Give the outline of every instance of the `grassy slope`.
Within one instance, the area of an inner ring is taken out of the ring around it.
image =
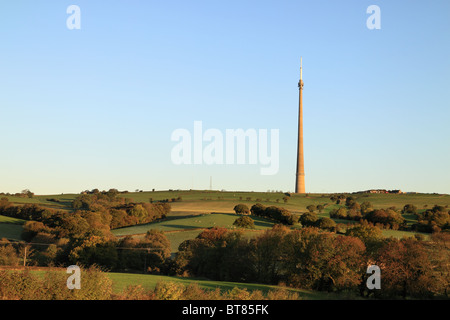
[[[11,217],[5,216],[0,215],[0,223],[4,223],[20,225],[26,222],[25,221],[25,220],[15,218]]]
[[[232,224],[238,216],[234,214],[223,214],[207,214],[178,218],[168,219],[164,221],[135,226],[122,228],[111,231],[115,236],[134,235],[141,236],[151,229],[163,230],[171,243],[171,249],[172,253],[177,252],[180,244],[185,240],[195,238],[203,229],[215,226],[218,227],[224,227],[230,229],[234,229]],[[273,227],[273,222],[263,218],[257,217],[253,217],[255,224],[255,230],[244,230],[244,235],[251,236],[256,234],[260,231]]]
[[[0,239],[5,238],[11,240],[21,240],[22,228],[23,230],[22,225],[6,223],[0,223]]]
[[[0,215],[0,239],[5,238],[12,240],[21,240],[22,228],[23,230],[22,225],[25,221],[20,219],[13,218]]]
[[[68,194],[66,195],[62,194],[60,195],[45,195],[35,196],[32,198],[19,197],[9,196],[0,196],[5,197],[11,202],[18,204],[36,204],[47,207],[57,209],[66,210],[70,210],[72,201],[80,194]],[[56,199],[60,201],[58,202],[48,201],[47,199]]]
[[[206,214],[180,218],[170,219],[158,222],[117,229],[112,231],[116,236],[120,236],[132,234],[141,234],[145,233],[150,229],[157,229],[165,232],[174,231],[180,231],[196,229],[202,229],[215,226],[218,227],[223,227],[231,229],[233,228],[233,222],[239,217],[236,214],[224,213],[218,214]],[[270,221],[260,217],[252,217],[255,222],[255,230],[261,230],[271,228],[274,224]]]

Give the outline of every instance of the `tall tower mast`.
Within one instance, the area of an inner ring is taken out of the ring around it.
[[[300,74],[300,79],[298,84],[299,90],[299,107],[298,130],[298,142],[297,157],[297,161],[296,180],[295,193],[305,193],[305,180],[304,165],[303,142],[303,116],[302,93],[303,89],[302,72],[302,59],[301,57]]]

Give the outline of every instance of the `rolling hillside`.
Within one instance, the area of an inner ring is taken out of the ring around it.
[[[294,214],[299,214],[307,211],[306,207],[311,204],[324,206],[324,211],[318,213],[319,217],[329,217],[329,211],[337,206],[330,198],[330,194],[308,194],[304,195],[292,194],[286,199],[286,194],[279,192],[236,192],[197,190],[183,191],[175,191],[136,192],[130,193],[121,193],[122,197],[129,198],[136,202],[163,201],[168,199],[172,208],[170,215],[163,221],[117,229],[112,231],[114,235],[119,236],[131,235],[136,236],[141,236],[151,229],[158,229],[165,232],[172,244],[172,251],[175,252],[182,241],[193,238],[200,233],[203,229],[215,226],[220,227],[233,228],[233,222],[237,217],[232,210],[237,203],[246,203],[249,207],[256,203],[260,203],[266,206],[274,205],[286,208]],[[375,208],[382,208],[395,207],[400,210],[405,204],[414,204],[420,211],[435,205],[450,206],[450,195],[430,194],[350,194],[360,203],[367,201],[371,202]],[[71,203],[80,194],[61,194],[59,195],[37,195],[32,198],[27,198],[8,196],[8,200],[18,205],[34,203],[46,207],[72,212]],[[0,237],[16,240],[20,239],[22,221],[0,216]],[[244,232],[249,236],[271,227],[274,222],[261,218],[253,217],[255,221],[255,230]],[[412,232],[389,230],[384,230],[384,235],[393,237],[414,236]],[[404,215],[410,225],[417,220],[414,215]],[[345,220],[335,220],[338,222],[349,223]]]

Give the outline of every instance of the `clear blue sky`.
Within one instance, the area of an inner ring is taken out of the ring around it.
[[[208,189],[212,175],[214,189],[267,191],[272,190],[293,191],[295,180],[299,61],[303,56],[304,100],[304,143],[307,192],[339,192],[381,188],[423,192],[450,193],[450,4],[449,0],[419,1],[299,1],[230,0],[204,1],[22,1],[17,0],[0,3],[0,111],[1,119],[0,192],[17,192],[27,188],[38,194],[79,192],[86,189]],[[173,165],[170,156],[174,144],[169,137],[177,127],[192,131],[194,120],[201,120],[205,129],[280,129],[280,165],[278,175],[260,176],[258,165]],[[67,6],[77,4],[81,10],[81,30],[69,30],[66,26]],[[366,8],[373,3],[381,8],[381,30],[368,30]]]

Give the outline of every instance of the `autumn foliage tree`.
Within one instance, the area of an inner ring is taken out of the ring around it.
[[[313,228],[305,228],[300,230],[296,230],[288,234],[285,238],[282,246],[285,254],[285,257],[283,266],[288,277],[289,282],[296,286],[301,286],[313,289],[330,291],[337,290],[342,290],[356,287],[361,281],[362,270],[364,266],[363,254],[365,250],[365,247],[361,240],[353,237],[341,236],[334,236],[330,233],[321,232],[317,229]]]
[[[239,204],[235,206],[233,210],[234,210],[236,214],[249,214],[250,212],[250,211],[247,205],[243,204]]]
[[[283,255],[280,246],[284,238],[289,232],[288,227],[281,225],[274,225],[273,229],[266,230],[261,236],[253,238],[250,242],[252,250],[252,257],[251,261],[254,269],[256,282],[264,283],[277,283],[281,277],[280,272]]]
[[[266,207],[260,204],[256,204],[251,207],[251,215],[263,217],[276,221],[286,225],[293,225],[295,221],[294,220],[294,216],[287,209],[275,206]]]
[[[392,239],[381,248],[378,253],[377,265],[381,267],[383,286],[383,295],[394,297],[399,296],[403,298],[409,296],[417,298],[429,298],[433,296],[439,288],[440,284],[438,280],[433,274],[434,267],[430,258],[430,254],[426,249],[423,243],[412,238],[407,238],[399,240]]]
[[[235,226],[241,228],[247,228],[252,229],[255,227],[254,222],[254,220],[248,216],[242,216],[238,218],[233,222],[234,227]]]
[[[365,244],[368,255],[375,254],[382,244],[383,235],[381,229],[368,223],[367,221],[363,220],[361,223],[351,226],[346,230],[345,235],[354,237],[358,238]]]

